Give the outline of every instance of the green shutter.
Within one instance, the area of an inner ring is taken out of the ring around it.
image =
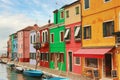
[[[103,23],[103,37],[106,37],[107,35],[106,24],[107,23]]]

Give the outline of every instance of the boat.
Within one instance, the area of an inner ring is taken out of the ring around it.
[[[21,67],[15,67],[15,71],[19,73],[21,73],[25,70]]]
[[[24,70],[23,73],[25,75],[33,77],[41,77],[43,74],[43,72],[39,70]]]
[[[13,69],[14,69],[15,65],[15,64],[10,62],[8,63],[7,64],[8,68]]]
[[[57,77],[52,77],[54,78],[44,79],[45,80],[71,80],[69,78],[65,78]]]

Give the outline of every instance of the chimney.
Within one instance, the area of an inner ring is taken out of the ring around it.
[[[50,24],[51,20],[50,22],[50,18],[48,21],[48,24]]]
[[[34,24],[34,26],[39,26],[36,24]]]

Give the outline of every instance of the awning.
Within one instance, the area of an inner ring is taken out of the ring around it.
[[[80,30],[80,27],[77,27],[75,31],[75,35],[73,36],[77,36]]]
[[[103,58],[105,56],[103,55],[107,53],[113,48],[98,48],[94,49],[90,48],[92,49],[81,49],[77,51],[73,54],[73,56],[77,56],[91,58]]]
[[[70,30],[68,28],[65,33],[64,38],[66,38],[67,37]]]

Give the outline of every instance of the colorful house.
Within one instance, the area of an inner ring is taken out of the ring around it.
[[[17,33],[15,33],[13,37],[13,48],[12,46],[13,50],[14,58],[15,58],[19,55],[17,54],[18,48],[18,44],[17,37]]]
[[[11,43],[11,60],[14,60],[15,58],[14,51],[13,53],[14,49],[13,46],[14,48],[14,34],[11,34],[10,37],[11,41],[10,39]]]
[[[66,64],[67,68],[67,71],[76,73],[81,74],[82,70],[82,60],[80,56],[73,56],[74,53],[81,48],[81,39],[82,41],[81,37],[82,33],[81,35],[81,10],[80,1],[76,1],[72,3],[68,5],[67,5],[64,7],[65,11],[65,16],[66,14],[65,19],[65,31],[64,38],[66,43],[66,47],[67,61],[67,66]]]
[[[65,47],[64,36],[64,32],[65,28],[64,23],[65,19],[64,21],[64,8],[60,8],[62,9],[56,10],[54,12],[54,26],[50,27],[49,31],[50,33],[50,67],[51,69],[55,69],[59,70],[66,71],[66,52]]]
[[[38,32],[39,28],[37,24],[36,23],[33,27],[33,28],[30,32],[29,40],[30,48],[30,64],[36,65],[36,49],[34,47],[34,42],[35,44],[37,40],[36,37],[37,39],[37,34],[39,34],[39,30]]]
[[[29,62],[29,59],[30,55],[29,57],[30,53],[29,55],[30,51],[30,46],[29,41],[30,29],[31,31],[33,27],[31,26],[29,26],[25,28],[20,30],[17,32],[18,38],[18,49],[19,61],[22,62]]]
[[[9,40],[7,42],[7,58],[11,58],[11,41],[9,36]]]
[[[47,67],[49,67],[49,35],[50,37],[49,32],[49,27],[53,25],[52,23],[49,23],[43,26],[41,26],[39,31],[40,33],[40,41],[41,45],[40,52],[41,57],[40,58],[40,66]]]
[[[115,75],[118,73],[117,70],[117,56],[115,48],[115,38],[112,33],[118,30],[119,11],[120,0],[98,0],[97,1],[93,0],[81,0],[82,8],[82,48],[79,50],[75,52],[74,56],[79,56],[83,58],[82,72],[83,74],[92,78],[98,78],[102,80],[111,80],[119,78]]]

